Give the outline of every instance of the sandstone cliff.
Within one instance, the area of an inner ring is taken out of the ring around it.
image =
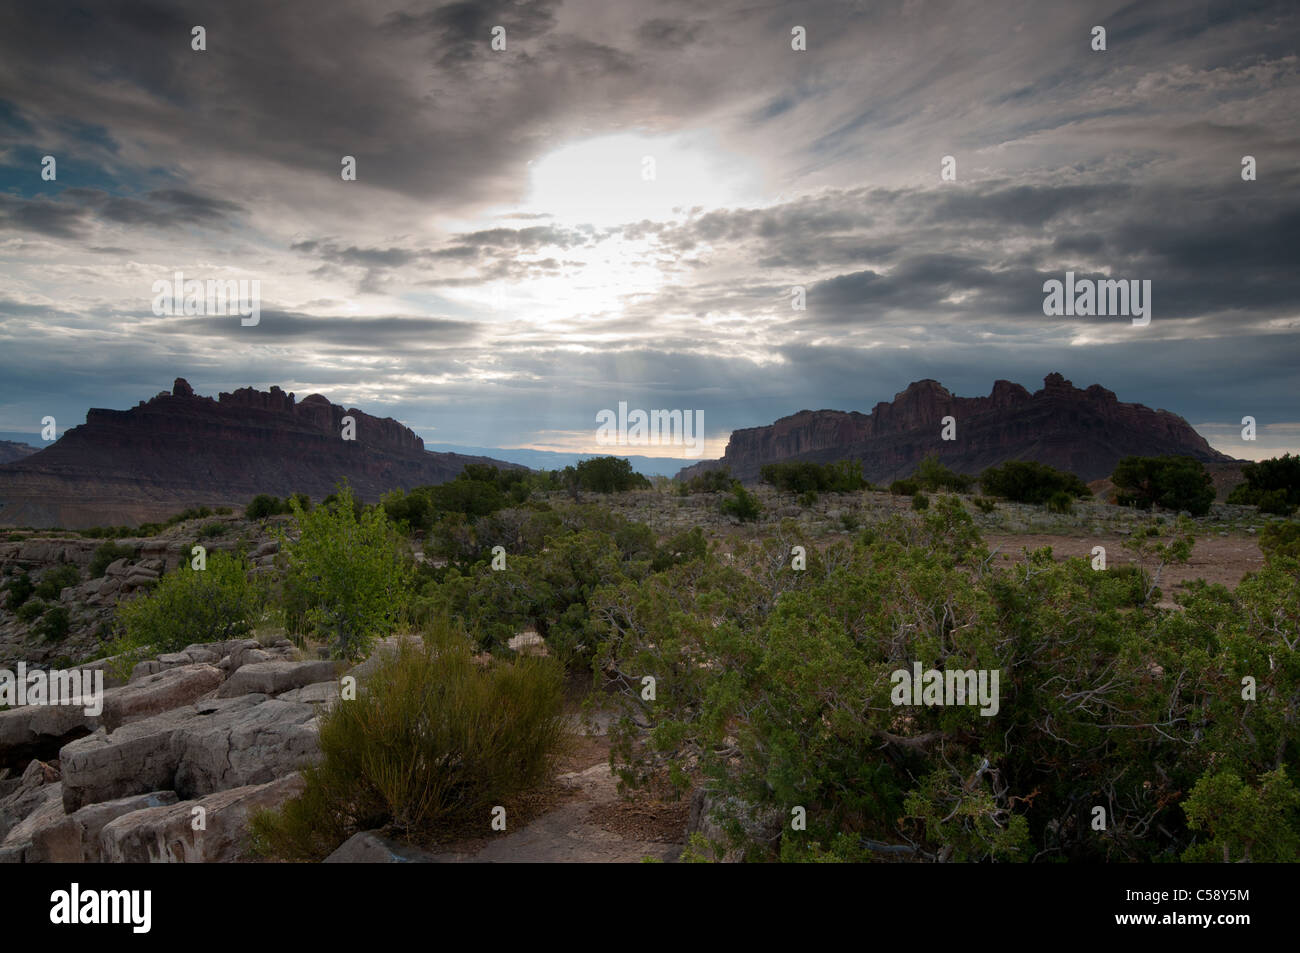
[[[681,478],[724,465],[743,482],[757,481],[762,464],[787,460],[808,460],[822,463],[845,459],[862,460],[864,475],[873,482],[885,482],[908,475],[922,458],[933,453],[955,471],[971,474],[1012,459],[1034,460],[1075,473],[1087,481],[1109,476],[1118,460],[1127,455],[1183,454],[1207,462],[1231,462],[1231,458],[1213,449],[1183,418],[1167,411],[1119,401],[1114,393],[1096,384],[1080,390],[1056,372],[1045,377],[1043,388],[1032,394],[1020,385],[999,379],[988,397],[966,398],[955,396],[934,379],[913,382],[890,402],[880,402],[869,414],[828,410],[802,411],[770,425],[733,431],[722,460],[701,462],[679,472]],[[949,415],[956,419],[956,441],[941,440],[942,418]]]
[[[84,425],[72,428],[52,446],[0,468],[0,525],[61,526],[67,528],[127,524],[162,518],[197,504],[241,506],[258,493],[282,495],[301,491],[318,499],[332,492],[337,482],[346,478],[360,497],[372,501],[388,490],[450,481],[471,461],[510,465],[486,458],[424,451],[422,439],[395,420],[337,406],[316,393],[296,402],[295,395],[273,386],[268,393],[246,387],[214,398],[195,395],[186,380],[176,379],[173,389],[125,411],[91,409]],[[342,417],[355,420],[355,440],[342,440]]]

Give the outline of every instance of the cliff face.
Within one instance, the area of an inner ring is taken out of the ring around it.
[[[187,382],[178,378],[172,389],[126,411],[91,409],[84,425],[71,429],[52,446],[0,468],[0,524],[80,528],[93,525],[130,524],[159,518],[196,504],[241,506],[259,492],[282,496],[300,490],[319,500],[346,478],[360,498],[372,501],[388,490],[452,480],[468,462],[489,462],[506,468],[514,465],[479,457],[425,452],[421,438],[395,420],[337,406],[318,394],[299,401],[276,386],[266,393],[246,387],[214,398],[195,395]],[[342,440],[344,416],[355,420],[355,440]]]
[[[861,460],[865,477],[874,482],[886,482],[909,474],[924,456],[933,454],[954,471],[971,474],[1012,459],[1034,460],[1075,473],[1086,481],[1108,476],[1123,456],[1178,454],[1209,462],[1229,462],[1231,458],[1214,450],[1183,418],[1169,412],[1117,401],[1116,394],[1095,384],[1081,391],[1055,372],[1045,378],[1043,388],[1033,393],[1010,381],[997,381],[988,397],[957,398],[935,380],[913,382],[891,402],[881,402],[868,414],[827,410],[803,411],[769,425],[733,432],[722,460],[702,462],[681,471],[680,478],[725,465],[741,481],[756,482],[762,464],[797,459],[824,463],[844,459]],[[941,440],[942,418],[949,415],[956,419],[956,441]]]

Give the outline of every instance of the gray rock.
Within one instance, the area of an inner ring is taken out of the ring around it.
[[[129,813],[175,804],[179,798],[172,791],[158,791],[85,806],[71,815],[64,815],[56,822],[47,825],[34,832],[26,857],[26,862],[77,863],[89,863],[100,862],[100,831],[110,822]]]
[[[334,663],[327,661],[302,661],[274,660],[245,664],[231,674],[218,691],[218,697],[226,698],[248,693],[259,693],[273,696],[294,689],[318,682],[331,681],[337,677]]]
[[[159,790],[174,790],[185,799],[235,787],[265,783],[320,758],[318,730],[314,708],[251,694],[229,699],[212,699],[125,725],[109,735],[102,730],[62,748],[61,753],[65,810],[70,813],[88,804]]]
[[[186,801],[167,806],[149,808],[122,815],[105,824],[99,834],[99,852],[101,860],[108,863],[155,863],[234,862],[244,859],[247,853],[247,831],[249,818],[259,810],[276,808],[303,791],[301,775],[292,773],[263,784],[242,786],[211,794],[196,801]],[[195,818],[203,817],[203,830],[195,830]],[[195,808],[202,808],[202,815],[196,815]]]
[[[430,863],[439,862],[433,855],[414,847],[383,837],[376,830],[355,834],[326,858],[322,863]]]

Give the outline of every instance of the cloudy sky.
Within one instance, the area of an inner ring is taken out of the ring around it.
[[[1037,389],[1049,371],[1184,416],[1222,450],[1250,458],[1300,448],[1296,369],[1300,362],[1300,8],[1293,2],[897,2],[729,3],[562,0],[89,3],[41,0],[0,6],[0,430],[35,431],[48,413],[64,428],[83,422],[87,407],[129,407],[185,376],[200,394],[272,384],[401,419],[432,443],[596,451],[596,413],[617,406],[703,410],[711,457],[721,454],[728,432],[811,407],[868,411],[918,378],[936,378],[960,396],[986,395],[999,377]],[[1044,316],[1042,282],[1065,273],[1152,281],[1152,319]],[[153,285],[180,270],[186,278],[259,280],[262,316],[254,327],[231,315],[155,315]],[[1240,418],[1259,420],[1258,444],[1240,442]],[[205,28],[206,51],[192,49],[192,27]],[[804,27],[807,50],[792,50],[794,27]],[[1246,155],[1255,157],[1256,181],[1241,177]],[[1106,51],[1094,50],[1093,26],[1104,26]],[[343,179],[343,156],[355,158],[356,180]],[[955,181],[940,177],[945,155],[955,160]],[[55,157],[55,179],[42,178],[43,156]],[[794,308],[793,287],[806,288],[806,309]]]

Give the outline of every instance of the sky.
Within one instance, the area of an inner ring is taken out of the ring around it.
[[[935,378],[961,397],[987,395],[998,378],[1038,389],[1050,371],[1186,417],[1217,449],[1252,460],[1300,448],[1297,366],[1300,362],[1300,7],[1293,2],[869,2],[751,3],[618,0],[148,3],[39,1],[0,5],[0,431],[37,432],[48,414],[63,432],[93,407],[128,408],[185,377],[199,394],[273,385],[401,420],[431,443],[598,452],[597,414],[619,406],[702,413],[706,458],[721,456],[729,433],[806,409],[869,410],[918,379]],[[1044,282],[1076,277],[1151,281],[1151,319],[1044,314]],[[170,314],[155,291],[179,271],[186,279],[258,281],[257,323],[233,313]],[[687,447],[654,446],[626,451],[689,460]],[[1257,440],[1240,438],[1245,415],[1257,419]]]

